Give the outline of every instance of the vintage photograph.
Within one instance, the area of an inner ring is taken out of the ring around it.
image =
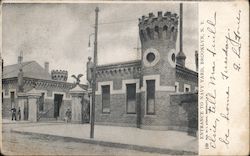
[[[2,140],[1,153],[5,155],[158,155],[198,155],[198,141],[198,54],[199,46],[198,3],[178,3],[154,2],[136,3],[112,2],[114,3],[2,3],[2,51],[1,55],[2,73]]]

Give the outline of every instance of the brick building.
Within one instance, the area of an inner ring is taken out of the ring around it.
[[[198,107],[197,103],[198,99],[197,93],[198,81],[198,73],[185,67],[185,61],[186,57],[182,49],[182,14],[181,12],[180,31],[180,51],[176,53],[176,44],[178,32],[178,18],[177,14],[169,12],[163,13],[159,11],[157,16],[150,12],[148,17],[143,16],[139,20],[139,32],[141,44],[141,48],[142,56],[140,60],[111,64],[97,66],[96,79],[97,79],[96,88],[96,123],[101,124],[138,127],[148,129],[162,129],[166,130],[173,129],[186,131],[191,129],[197,129],[197,117]],[[196,65],[198,67],[198,60],[197,52],[194,52]],[[88,71],[92,68],[88,65]]]
[[[13,65],[3,66],[2,93],[2,112],[3,118],[11,118],[11,108],[15,107],[17,109],[21,107],[22,117],[24,120],[28,120],[28,110],[29,104],[27,101],[24,106],[19,106],[18,95],[20,92],[27,93],[33,89],[40,93],[40,97],[37,104],[38,106],[38,119],[52,120],[57,119],[61,120],[65,117],[65,113],[68,108],[72,109],[71,108],[71,97],[69,91],[76,86],[76,84],[67,82],[68,72],[63,70],[52,70],[50,74],[49,69],[49,63],[45,61],[44,67],[40,66],[36,61],[22,62],[23,57],[19,55],[18,59],[18,63]],[[86,85],[81,85],[82,88],[86,89]],[[22,86],[22,88],[19,87]]]

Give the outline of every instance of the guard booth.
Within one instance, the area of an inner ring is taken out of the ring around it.
[[[18,93],[18,106],[17,111],[19,107],[20,108],[21,116],[21,120],[27,120],[33,122],[37,122],[38,120],[38,107],[39,99],[41,96],[41,92],[33,88],[32,90],[26,93]]]
[[[75,88],[71,89],[70,92],[72,98],[71,109],[72,115],[71,122],[74,123],[89,123],[90,115],[89,103],[88,96],[87,92],[78,85],[80,84],[77,84]]]

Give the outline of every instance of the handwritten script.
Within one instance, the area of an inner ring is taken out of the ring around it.
[[[233,75],[241,70],[241,34],[240,30],[241,26],[241,10],[237,10],[231,18],[232,24],[227,26],[222,30],[222,28],[217,26],[219,22],[224,21],[218,17],[220,17],[217,12],[211,12],[209,17],[207,19],[201,20],[200,25],[200,74],[199,81],[201,85],[199,93],[200,106],[199,119],[199,128],[200,132],[199,138],[205,140],[204,145],[205,149],[214,149],[218,148],[218,145],[221,144],[227,148],[229,147],[231,138],[230,127],[229,125],[231,120],[230,106],[231,106],[230,96],[232,92],[230,89],[230,79]],[[225,32],[223,36],[217,32]],[[203,70],[206,64],[206,72]],[[205,83],[206,89],[204,89],[203,83]],[[223,42],[223,46],[221,49],[221,42]],[[205,79],[204,72],[207,74]],[[220,46],[217,44],[220,43]]]

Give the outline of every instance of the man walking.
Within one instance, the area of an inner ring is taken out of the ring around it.
[[[71,121],[71,110],[68,108],[66,112],[66,121],[67,123]]]
[[[16,120],[16,108],[14,107],[11,109],[12,113],[12,121],[13,119]]]

